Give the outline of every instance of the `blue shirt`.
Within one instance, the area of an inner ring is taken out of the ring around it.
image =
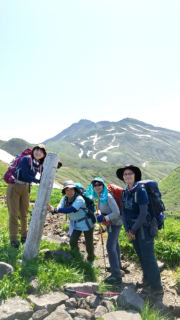
[[[138,216],[140,212],[139,205],[141,205],[148,204],[149,202],[147,193],[145,189],[144,188],[140,188],[138,192],[138,196],[137,201],[139,203],[136,203],[134,198],[137,191],[137,186],[135,189],[130,192],[126,191],[125,192],[125,201],[123,201],[124,209],[126,214],[126,218],[133,219],[137,219]]]
[[[85,217],[86,216],[86,212],[81,208],[84,208],[85,210],[86,206],[85,201],[82,196],[79,195],[72,204],[72,206],[78,211],[76,212],[72,212],[68,214],[70,220],[75,221],[79,220]],[[77,230],[84,231],[88,231],[89,229],[86,223],[86,222],[85,218],[84,220],[75,223],[75,229]],[[64,208],[65,202],[65,197],[63,197],[60,202],[57,208]],[[91,219],[88,219],[88,222],[91,228],[92,228],[94,224],[93,224]]]

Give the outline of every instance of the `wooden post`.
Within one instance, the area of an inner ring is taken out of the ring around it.
[[[52,190],[56,171],[58,162],[58,155],[54,153],[49,153],[46,158],[46,159],[42,176],[34,208],[29,228],[25,245],[23,255],[24,262],[30,260],[37,256],[40,244],[44,226],[45,221],[47,212],[47,203],[49,203]]]

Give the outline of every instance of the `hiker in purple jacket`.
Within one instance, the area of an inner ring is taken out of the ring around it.
[[[18,240],[18,214],[20,215],[21,227],[21,243],[25,243],[27,234],[27,220],[28,210],[30,195],[30,187],[32,182],[37,183],[41,182],[35,177],[38,171],[42,171],[42,167],[45,158],[47,154],[47,149],[45,145],[39,144],[33,148],[31,155],[23,157],[20,162],[17,170],[14,175],[14,182],[9,184],[7,188],[7,202],[9,214],[9,224],[10,238],[11,246],[18,248],[20,244]]]

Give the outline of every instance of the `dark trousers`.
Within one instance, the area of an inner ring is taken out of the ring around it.
[[[155,258],[154,251],[154,239],[155,238],[150,235],[150,227],[143,226],[145,239],[142,239],[141,228],[138,229],[136,233],[136,240],[132,241],[134,248],[140,260],[143,272],[143,277],[147,279],[148,279],[150,285],[154,290],[158,290],[162,288],[162,286],[159,267],[158,268],[157,262]]]
[[[107,242],[106,246],[108,254],[111,272],[112,276],[117,277],[122,277],[120,269],[121,268],[120,253],[120,247],[118,237],[122,226],[111,225],[111,229],[110,226],[108,228],[107,226],[108,236]]]
[[[87,260],[91,262],[94,261],[94,253],[93,236],[93,227],[91,230],[85,231],[76,230],[74,229],[72,234],[70,238],[70,245],[71,249],[78,249],[78,241],[82,232],[84,232],[85,240],[86,249],[88,256],[87,255]]]

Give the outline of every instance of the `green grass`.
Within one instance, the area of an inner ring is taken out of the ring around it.
[[[99,272],[99,268],[91,267],[89,263],[84,260],[82,255],[75,250],[72,250],[68,247],[62,247],[57,244],[46,241],[41,241],[38,257],[30,261],[21,265],[18,264],[17,259],[22,260],[23,248],[25,247],[21,245],[19,249],[15,249],[10,246],[8,224],[8,213],[7,206],[0,202],[0,222],[1,226],[0,243],[0,261],[8,263],[12,265],[15,271],[10,275],[5,275],[1,281],[0,279],[0,299],[6,299],[10,297],[19,295],[25,298],[27,295],[27,290],[29,286],[28,279],[32,276],[37,277],[39,284],[39,292],[44,293],[53,290],[57,290],[64,284],[68,282],[74,283],[75,282],[97,281]],[[58,259],[52,258],[47,260],[43,251],[45,249],[52,250],[56,250],[60,249],[64,251],[67,251],[72,254],[73,258],[71,261],[67,260],[63,260],[60,256]]]
[[[174,211],[178,212],[180,215],[180,166],[174,170],[167,176],[159,182],[159,187],[162,194],[162,198],[165,204],[166,208],[166,210],[171,212]]]
[[[158,231],[158,235],[155,239],[155,254],[156,258],[162,260],[162,261],[166,261],[167,265],[171,266],[175,264],[179,264],[180,260],[180,221],[177,220],[172,218],[167,218],[165,221],[165,229]],[[121,247],[121,251],[128,256],[132,258],[137,258],[137,256],[133,247],[132,243],[125,233],[124,229],[123,227],[120,233],[119,238],[119,239]]]

